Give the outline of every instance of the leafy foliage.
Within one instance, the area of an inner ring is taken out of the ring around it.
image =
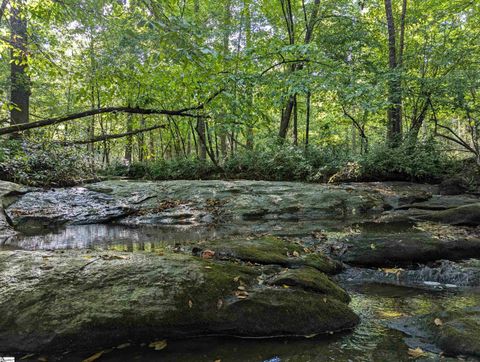
[[[12,148],[3,148],[3,152],[0,150],[0,171],[3,175],[3,179],[34,186],[65,186],[74,185],[80,182],[90,180],[95,178],[95,167],[93,164],[93,160],[83,155],[75,148],[71,148],[66,150],[60,146],[52,144],[43,144],[23,143],[22,145],[18,142],[10,142],[15,146]]]
[[[407,1],[401,68],[389,69],[387,32],[383,0],[363,1],[336,0],[308,1],[199,0],[185,1],[99,0],[27,1],[10,0],[4,18],[10,17],[14,5],[28,21],[28,50],[25,61],[31,80],[30,117],[48,118],[107,106],[125,106],[161,109],[193,108],[220,90],[219,95],[201,109],[193,109],[191,119],[156,115],[101,114],[34,130],[23,136],[26,141],[47,145],[36,147],[39,156],[30,152],[20,168],[34,172],[43,152],[55,142],[75,143],[110,135],[129,134],[66,150],[64,154],[89,159],[112,174],[160,179],[220,177],[326,181],[341,170],[347,179],[400,179],[436,180],[445,159],[473,154],[480,166],[479,55],[480,3],[467,0],[452,1],[444,0]],[[19,51],[8,40],[12,31],[7,20],[0,24],[0,123],[6,127],[13,105],[9,102],[11,54]],[[397,149],[385,147],[389,83],[400,78],[404,144]],[[5,138],[0,138],[0,161],[9,163],[22,158],[10,156],[19,150]],[[295,101],[282,145],[277,144],[281,115]],[[392,1],[397,34],[401,33],[402,1]],[[54,183],[55,176],[42,175],[39,179]],[[4,177],[26,180],[27,176],[13,177],[11,169]],[[287,2],[291,19],[284,17]],[[432,137],[442,144],[433,146]],[[319,16],[313,19],[317,5]]]

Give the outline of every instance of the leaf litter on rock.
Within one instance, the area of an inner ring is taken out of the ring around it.
[[[148,346],[151,348],[153,348],[158,351],[161,350],[165,349],[167,346],[167,341],[165,340],[159,340],[157,341],[151,342]]]

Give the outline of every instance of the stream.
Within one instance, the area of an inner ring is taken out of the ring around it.
[[[0,282],[4,283],[1,294],[0,342],[24,360],[38,361],[46,350],[45,361],[81,361],[97,354],[91,361],[209,361],[214,362],[357,361],[479,361],[480,293],[480,198],[475,195],[442,195],[435,186],[409,183],[358,183],[334,185],[255,181],[171,181],[159,182],[111,180],[79,187],[51,189],[26,189],[14,184],[5,184],[0,219]],[[232,336],[305,336],[309,337],[236,338]],[[446,341],[438,339],[448,332]],[[442,351],[456,357],[444,357]]]
[[[480,305],[480,291],[473,288],[456,288],[452,290],[426,290],[379,284],[349,282],[348,270],[338,278],[342,286],[348,291],[352,298],[351,307],[362,319],[353,332],[312,338],[266,339],[248,339],[207,337],[178,340],[168,340],[166,348],[159,352],[147,347],[148,341],[143,345],[126,345],[120,349],[110,346],[101,357],[101,361],[116,361],[120,360],[139,361],[231,361],[273,362],[294,361],[411,361],[408,351],[409,347],[416,348],[419,342],[412,340],[400,332],[387,327],[386,322],[395,318],[442,311],[442,310]],[[45,234],[30,235],[20,234],[1,246],[2,250],[22,249],[29,250],[81,249],[89,250],[146,251],[156,252],[169,248],[175,248],[184,243],[223,237],[229,234],[228,230],[209,228],[127,227],[119,225],[97,224],[88,225],[72,225]],[[88,357],[93,352],[84,352],[79,352],[50,356],[48,360],[69,361],[77,361]],[[429,352],[419,361],[436,361],[441,359],[434,346],[422,345],[423,349]],[[392,225],[392,231],[398,231],[398,226]],[[457,360],[442,357],[442,361]],[[467,361],[480,361],[473,358],[466,358]]]

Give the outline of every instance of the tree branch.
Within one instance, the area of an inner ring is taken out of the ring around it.
[[[207,116],[188,113],[191,111],[201,110],[217,96],[225,90],[221,89],[208,98],[205,102],[193,107],[185,108],[177,110],[155,109],[127,107],[109,107],[94,109],[78,113],[53,118],[45,119],[33,122],[14,125],[8,127],[0,128],[0,135],[8,134],[25,131],[27,130],[66,122],[99,114],[110,113],[124,113],[150,115],[160,115],[175,116],[197,118],[207,118]]]
[[[99,136],[86,140],[76,140],[72,141],[56,142],[59,144],[66,146],[89,144],[108,140],[121,138],[140,133],[148,132],[153,130],[166,127],[166,125],[162,124],[161,125],[157,125],[146,128],[139,129],[119,134],[107,134]]]

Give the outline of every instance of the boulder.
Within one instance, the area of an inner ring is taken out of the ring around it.
[[[33,191],[28,193],[10,205],[6,210],[8,215],[12,221],[13,226],[18,230],[29,233],[42,232],[46,230],[53,229],[61,225],[70,224],[81,224],[104,223],[111,222],[117,219],[125,216],[132,212],[131,208],[126,205],[122,201],[104,193],[96,192],[80,187],[74,187],[66,189],[54,189]]]
[[[304,267],[297,269],[287,269],[276,275],[268,281],[269,284],[278,286],[289,287],[299,287],[303,289],[321,293],[335,295],[338,299],[347,303],[350,301],[350,297],[345,291],[332,281],[324,274],[313,268],[309,267]]]
[[[245,239],[244,238],[232,239],[221,239],[200,244],[194,247],[192,251],[195,255],[200,255],[206,251],[213,252],[212,256],[216,259],[237,259],[242,261],[267,265],[268,264],[274,264],[292,268],[307,266],[311,267],[328,274],[339,273],[342,269],[342,264],[321,253],[293,242],[287,239],[270,236]]]
[[[4,209],[17,199],[20,195],[24,194],[27,190],[23,186],[13,183],[5,181],[0,181],[0,245],[4,242],[9,238],[15,235],[16,233],[12,227],[11,222],[6,213]]]
[[[439,190],[440,194],[445,195],[458,195],[466,193],[470,189],[469,184],[466,179],[460,176],[456,176],[443,180],[439,186]]]
[[[136,343],[166,338],[207,335],[226,335],[251,337],[302,336],[340,331],[352,328],[358,323],[358,318],[347,305],[345,294],[317,272],[315,288],[305,287],[305,283],[285,288],[262,282],[275,277],[276,268],[211,260],[183,254],[167,253],[160,255],[154,253],[86,252],[69,250],[61,252],[21,251],[0,251],[0,349],[4,352],[30,352],[91,349],[113,346],[128,340]]]
[[[445,354],[454,356],[459,355],[480,357],[480,307],[472,307],[463,309],[448,311],[398,319],[389,323],[389,327],[399,330],[410,336],[424,346],[430,344],[444,352]]]
[[[337,249],[342,251],[342,255],[337,255],[338,259],[346,263],[356,265],[381,267],[384,266],[399,266],[410,265],[414,263],[423,263],[442,259],[455,260],[480,257],[480,239],[473,237],[443,238],[435,236],[430,233],[426,232],[404,231],[406,232],[393,234],[387,233],[368,233],[351,236],[343,240],[345,247]]]
[[[480,225],[480,202],[470,204],[448,209],[421,215],[416,218],[419,220],[425,220],[432,221],[445,224],[455,225],[478,226]]]

